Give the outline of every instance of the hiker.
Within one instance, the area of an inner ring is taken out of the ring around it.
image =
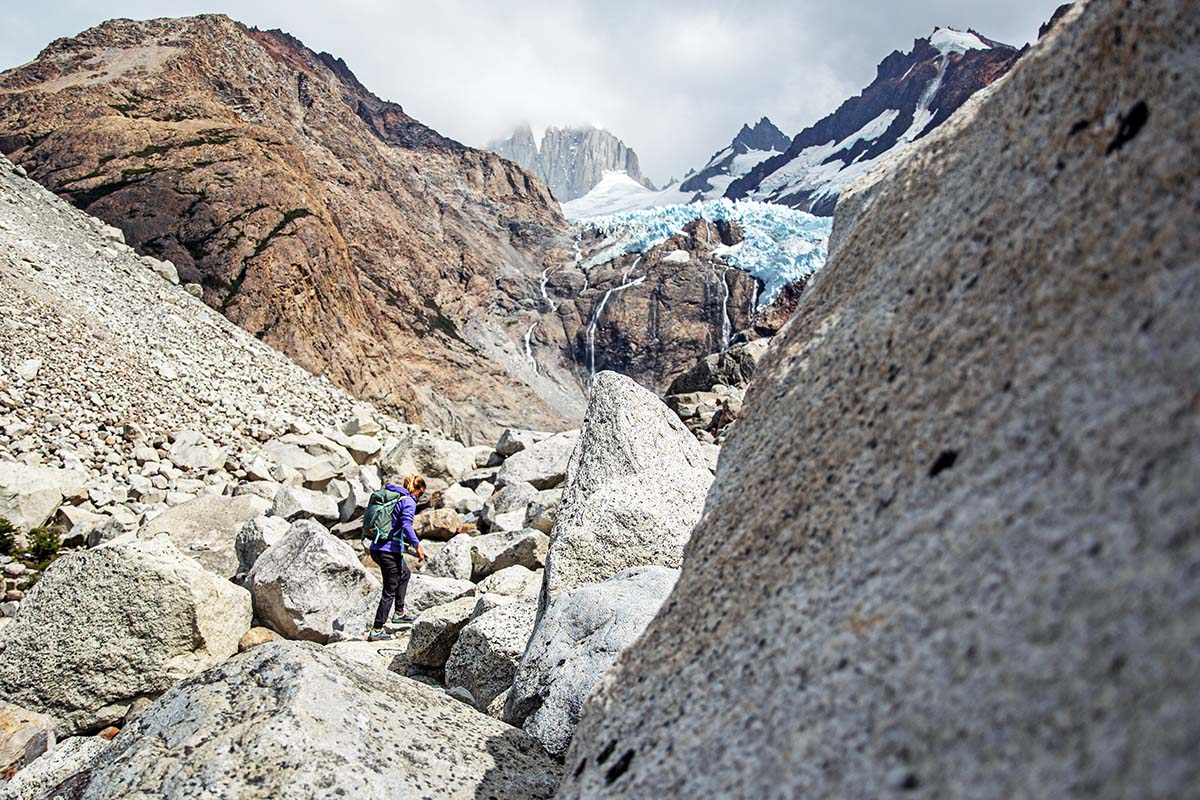
[[[383,580],[382,597],[367,641],[391,640],[392,635],[382,630],[395,601],[395,612],[391,617],[392,624],[411,624],[415,617],[405,612],[404,603],[411,572],[404,559],[404,549],[406,542],[415,549],[420,562],[425,562],[426,555],[413,529],[413,522],[418,500],[426,490],[426,482],[422,476],[406,476],[399,484],[390,482],[384,488],[372,494],[364,520],[364,536],[373,539],[370,548],[372,557],[381,569]]]

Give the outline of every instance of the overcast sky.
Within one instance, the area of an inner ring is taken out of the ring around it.
[[[930,34],[935,25],[975,29],[989,37],[1019,46],[1036,38],[1037,28],[1062,0],[721,0],[441,0],[422,2],[411,0],[228,0],[43,0],[21,3],[21,13],[6,13],[0,32],[0,70],[29,61],[53,38],[72,35],[111,17],[141,18],[223,12],[252,26],[286,29],[313,49],[343,57],[367,88],[445,134],[476,147],[507,134],[516,124],[594,124],[608,128],[638,152],[644,172],[658,183],[703,164],[713,152],[725,146],[743,123],[767,115],[789,136],[830,112],[872,80],[876,64],[894,49],[909,50],[914,38]]]

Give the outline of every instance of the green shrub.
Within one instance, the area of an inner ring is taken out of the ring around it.
[[[33,529],[29,532],[29,539],[30,543],[28,551],[33,560],[40,563],[51,560],[59,550],[61,543],[61,529],[56,526],[46,526]]]
[[[16,529],[7,518],[0,517],[0,555],[7,556],[12,556],[15,549],[15,541]]]

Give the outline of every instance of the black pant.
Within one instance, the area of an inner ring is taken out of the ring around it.
[[[403,612],[406,593],[411,574],[402,553],[372,550],[371,555],[381,569],[383,580],[383,587],[381,599],[375,618],[373,627],[377,629],[382,628],[387,620],[394,601],[397,611]]]

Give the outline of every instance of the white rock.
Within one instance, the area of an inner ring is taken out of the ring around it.
[[[565,477],[568,463],[581,433],[577,429],[554,435],[532,445],[507,458],[498,471],[496,478],[497,486],[502,487],[527,482],[538,489],[551,489],[562,483]]]
[[[66,732],[94,730],[120,720],[134,698],[157,695],[185,677],[220,662],[237,651],[238,639],[251,627],[250,593],[206,570],[182,554],[165,538],[142,540],[127,538],[90,550],[69,554],[54,561],[26,596],[18,619],[4,630],[0,664],[0,693],[18,704],[59,717]],[[48,635],[52,631],[70,631],[70,636]]]
[[[542,570],[532,570],[522,565],[513,565],[499,570],[482,580],[478,585],[477,591],[494,595],[517,596],[536,595],[540,591],[543,575]]]
[[[58,784],[76,774],[87,770],[109,745],[109,740],[99,736],[74,736],[58,742],[53,749],[20,771],[3,787],[5,800],[43,800],[48,797],[55,797],[50,793]]]
[[[539,620],[518,667],[505,709],[505,719],[538,739],[550,753],[561,756],[567,750],[585,700],[606,671],[624,649],[641,634],[674,586],[679,570],[661,567],[636,567],[603,582],[566,592],[552,599]]]
[[[215,471],[224,465],[227,455],[226,451],[218,446],[209,438],[198,432],[186,429],[175,433],[170,452],[170,461],[177,466],[195,472],[201,473]]]
[[[233,578],[239,571],[239,559],[236,544],[239,533],[245,524],[266,513],[270,506],[269,502],[253,495],[225,496],[208,495],[199,497],[172,508],[155,518],[139,530],[139,537],[149,538],[162,534],[166,535],[179,550],[198,561],[204,567],[225,578]]]
[[[25,381],[33,381],[37,376],[42,366],[42,360],[34,358],[26,360],[20,363],[15,370],[18,376]]]
[[[517,565],[533,570],[544,566],[549,539],[545,534],[533,529],[514,530],[487,534],[475,537],[471,540],[473,572],[472,579],[478,581],[504,568]]]
[[[550,432],[515,429],[506,429],[497,442],[494,450],[501,456],[507,458],[551,436]]]
[[[281,539],[258,557],[245,581],[253,596],[255,614],[266,626],[288,638],[324,642],[330,637],[333,621],[340,612],[376,592],[379,584],[365,569],[350,546],[332,536],[323,528],[310,520],[302,520],[292,524]]]
[[[278,517],[258,516],[243,524],[235,537],[235,551],[238,563],[237,574],[248,574],[259,557],[283,538],[290,526],[286,521]]]
[[[474,456],[461,443],[437,438],[425,432],[415,432],[406,435],[386,448],[381,457],[380,464],[385,473],[390,476],[421,475],[427,478],[435,478],[452,482],[475,469]]]
[[[327,524],[334,524],[340,521],[341,516],[337,500],[320,492],[299,487],[285,486],[278,491],[271,507],[270,514],[290,521],[300,519],[314,519]]]
[[[98,800],[138,797],[209,798],[323,798],[461,800],[486,797],[551,800],[560,768],[528,737],[447,696],[442,690],[344,658],[331,649],[305,643],[273,642],[259,646],[166,694],[120,735],[89,774],[82,775],[81,797]]]
[[[87,474],[78,471],[0,462],[0,517],[6,518],[17,528],[27,530],[44,525],[62,504],[65,497],[75,496],[81,492],[87,481]]]

